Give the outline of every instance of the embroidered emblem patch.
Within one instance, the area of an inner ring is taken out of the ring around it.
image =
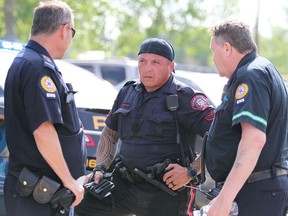
[[[43,89],[47,92],[50,93],[54,93],[56,90],[56,86],[52,80],[49,76],[43,76],[40,81],[40,84]]]
[[[239,100],[240,99],[244,98],[247,94],[249,90],[249,88],[247,84],[243,83],[244,84],[239,85],[236,90],[235,95],[235,99]]]
[[[200,110],[202,111],[206,109],[210,106],[210,102],[209,101],[204,95],[199,95],[199,94],[195,96],[194,96],[191,101],[191,105],[192,109],[196,110]]]

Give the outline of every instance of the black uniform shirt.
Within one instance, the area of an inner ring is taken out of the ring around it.
[[[237,150],[241,137],[241,122],[247,122],[265,133],[267,138],[266,142],[256,166],[255,171],[267,169],[274,165],[281,167],[288,168],[287,163],[288,130],[287,126],[288,122],[287,118],[288,106],[287,108],[288,100],[287,91],[281,77],[278,72],[268,60],[262,57],[257,56],[256,52],[251,52],[241,60],[235,72],[229,80],[225,88],[221,105],[216,109],[215,118],[210,130],[206,148],[206,162],[207,168],[212,178],[216,181],[224,181],[231,169],[235,160]]]
[[[161,88],[154,92],[148,93],[145,90],[143,84],[128,84],[121,89],[113,106],[112,111],[106,120],[107,127],[119,132],[122,143],[119,155],[125,165],[131,170],[136,167],[145,171],[146,167],[162,162],[167,158],[174,159],[180,158],[180,149],[179,144],[176,144],[176,131],[175,112],[167,110],[166,99],[168,95],[178,94],[179,103],[179,107],[177,111],[177,116],[181,132],[186,129],[188,134],[200,134],[202,137],[206,131],[208,131],[214,116],[214,109],[211,105],[206,96],[201,93],[196,93],[190,88],[176,81],[172,74],[168,81]]]
[[[85,168],[86,147],[83,137],[83,132],[73,97],[74,93],[70,84],[66,85],[63,80],[61,75],[52,59],[48,53],[44,48],[34,41],[30,40],[25,48],[18,54],[8,72],[5,84],[5,121],[7,130],[6,135],[8,148],[10,153],[9,164],[9,169],[16,171],[20,171],[25,166],[36,172],[40,172],[49,176],[57,179],[53,171],[38,151],[33,135],[33,133],[40,125],[46,121],[50,121],[54,124],[58,134],[64,156],[73,177],[76,178],[84,174]]]

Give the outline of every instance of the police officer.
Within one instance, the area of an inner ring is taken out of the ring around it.
[[[85,165],[86,149],[84,143],[82,126],[74,102],[72,85],[65,83],[53,59],[61,59],[75,34],[72,9],[65,3],[60,1],[47,1],[38,5],[34,11],[34,16],[30,39],[25,47],[14,60],[8,72],[5,85],[5,120],[7,132],[6,137],[10,154],[8,175],[5,180],[5,201],[7,216],[36,215],[48,216],[57,214],[58,208],[53,208],[49,201],[51,197],[45,196],[55,192],[55,188],[67,187],[75,196],[72,206],[76,206],[82,199],[84,194],[84,188],[75,180],[85,174]],[[34,190],[30,191],[33,186]]]
[[[85,194],[83,201],[75,209],[76,215],[98,215],[120,215],[155,216],[163,215],[167,216],[186,215],[190,198],[189,190],[182,187],[187,184],[195,177],[196,172],[188,163],[188,169],[184,161],[189,155],[188,143],[183,143],[185,157],[181,157],[181,145],[177,140],[178,130],[182,139],[186,136],[198,134],[202,136],[209,129],[214,116],[214,110],[207,98],[203,93],[195,91],[176,80],[173,74],[174,68],[174,49],[167,41],[157,38],[151,38],[143,41],[138,54],[138,65],[140,77],[140,83],[128,82],[120,91],[106,120],[106,125],[102,132],[96,153],[97,163],[94,179],[95,183],[99,183],[113,160],[116,149],[117,138],[121,138],[121,146],[118,155],[120,161],[118,165],[120,168],[115,170],[113,174],[113,180],[115,188],[112,192],[112,196],[101,200],[93,197],[90,193]],[[150,174],[151,178],[161,184],[156,186],[144,177]],[[160,177],[152,178],[159,170]],[[155,172],[148,172],[155,168]],[[190,203],[189,210],[193,207]],[[171,161],[167,164],[167,158]],[[189,163],[195,158],[190,159]]]
[[[287,176],[288,162],[288,99],[287,90],[280,75],[271,62],[256,53],[257,47],[253,40],[248,26],[241,22],[235,21],[226,21],[211,28],[212,34],[210,46],[213,55],[213,59],[220,75],[229,78],[227,85],[225,86],[221,105],[216,109],[215,118],[210,130],[206,148],[206,165],[211,176],[217,183],[219,187],[223,186],[221,192],[212,203],[208,215],[212,216],[224,216],[228,214],[234,199],[238,205],[240,216],[263,216],[274,215],[281,216],[286,215],[288,204],[288,180]]]

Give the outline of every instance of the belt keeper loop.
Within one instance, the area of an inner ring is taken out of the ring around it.
[[[271,178],[274,178],[272,179],[276,178],[277,174],[276,171],[278,170],[276,168],[272,166],[271,169]]]

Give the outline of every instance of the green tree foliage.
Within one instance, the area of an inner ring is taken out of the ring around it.
[[[5,34],[5,30],[6,28],[4,20],[5,19],[4,12],[4,0],[0,0],[0,38],[4,38]]]
[[[15,18],[15,30],[17,37],[16,41],[17,40],[21,42],[26,42],[29,38],[31,29],[31,25],[33,17],[33,11],[36,5],[38,5],[39,1],[31,0],[14,0],[15,4],[14,2],[15,10],[14,9]]]
[[[77,31],[76,36],[73,40],[73,42],[69,49],[68,55],[71,57],[77,57],[77,54],[89,50],[99,50],[108,51],[110,48],[109,43],[106,39],[104,34],[106,25],[107,19],[110,15],[111,11],[111,5],[109,1],[105,0],[80,0],[82,1],[67,0],[66,2],[73,8],[75,17],[75,28]]]
[[[273,31],[273,36],[270,38],[266,38],[262,37],[260,38],[260,42],[259,53],[263,56],[269,59],[277,68],[281,74],[285,74],[287,78],[288,72],[288,60],[287,62],[288,56],[288,33],[287,29],[285,29],[278,27],[274,27],[272,31]]]
[[[201,32],[197,26],[204,21],[204,13],[199,6],[202,1],[186,1],[164,0],[147,0],[145,1],[139,0],[127,1],[124,9],[121,17],[118,24],[121,34],[118,38],[115,49],[115,55],[122,55],[126,53],[129,57],[135,58],[140,44],[145,38],[154,37],[160,37],[165,39],[172,43],[175,49],[176,55],[176,61],[180,61],[184,62],[188,59],[186,55],[187,53],[193,54],[190,58],[194,59],[196,46],[189,46],[189,44],[197,43],[198,38],[193,41],[194,37],[199,31]]]
[[[119,1],[105,0],[85,0],[79,1],[67,0],[66,2],[75,10],[75,27],[78,32],[65,56],[72,58],[85,51],[90,50],[101,50],[105,51],[107,56],[123,55],[133,58],[137,58],[137,50],[140,44],[145,38],[152,37],[161,37],[166,39],[174,45],[176,53],[176,60],[182,62],[200,64],[208,64],[209,60],[207,56],[209,52],[209,35],[204,24],[205,18],[205,8],[201,7],[205,0],[196,0],[192,1],[182,0],[123,0]],[[33,14],[33,9],[40,2],[35,0],[15,0],[15,24],[16,40],[26,42],[29,36]],[[0,31],[1,35],[5,35],[5,27],[1,27],[0,23]],[[5,1],[0,0],[1,5]],[[229,0],[223,0],[226,4]],[[230,8],[225,6],[224,8]],[[14,0],[4,0],[8,1]]]
[[[72,44],[65,57],[76,58],[79,54],[89,50],[101,50],[105,52],[106,57],[117,56],[126,56],[132,58],[136,58],[138,49],[141,42],[148,37],[160,37],[165,39],[172,43],[175,49],[176,55],[176,62],[208,66],[213,66],[211,59],[209,47],[210,37],[208,30],[208,26],[212,23],[226,19],[232,15],[238,13],[237,4],[239,0],[217,0],[213,1],[213,8],[211,9],[211,0],[121,0],[117,1],[111,0],[83,0],[79,1],[71,0],[65,0],[75,12],[75,28],[77,32]],[[10,1],[14,1],[14,7],[15,25],[8,27],[14,29],[16,37],[15,40],[25,43],[29,37],[33,14],[33,9],[40,2],[37,0],[0,0],[0,38],[4,39],[6,32],[7,26],[5,26],[4,5]],[[287,73],[287,49],[288,41],[287,30],[274,28],[272,38],[264,38],[260,36],[259,49],[261,54],[271,60],[278,68],[283,73]]]

